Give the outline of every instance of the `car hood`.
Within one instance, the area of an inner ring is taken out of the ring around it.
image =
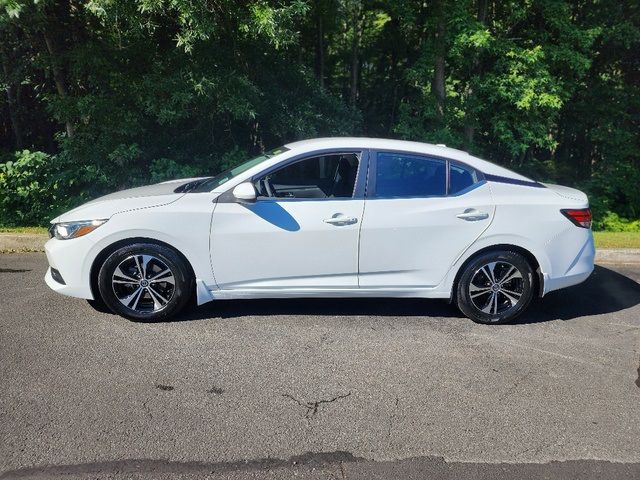
[[[146,186],[118,191],[92,200],[53,219],[51,223],[85,220],[107,219],[115,214],[127,211],[164,205],[171,203],[182,197],[186,193],[182,192],[176,193],[175,188],[198,179],[206,177],[193,178],[179,179]]]

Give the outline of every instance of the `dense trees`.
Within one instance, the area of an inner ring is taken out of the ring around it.
[[[606,0],[536,0],[501,2],[489,0],[38,0],[0,0],[0,77],[4,91],[0,103],[0,205],[0,223],[39,223],[57,211],[107,190],[175,176],[214,173],[255,152],[303,137],[326,135],[359,135],[393,137],[443,143],[464,149],[539,179],[576,185],[589,190],[597,214],[611,211],[628,218],[640,218],[640,9],[637,2]]]

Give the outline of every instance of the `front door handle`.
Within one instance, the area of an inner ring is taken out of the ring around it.
[[[328,223],[329,224],[338,226],[349,225],[357,223],[358,219],[354,217],[348,217],[340,213],[336,213],[330,218],[324,219],[324,223]]]
[[[487,219],[489,216],[489,214],[485,212],[482,212],[472,208],[468,208],[462,213],[456,215],[456,217],[467,221],[475,221]]]

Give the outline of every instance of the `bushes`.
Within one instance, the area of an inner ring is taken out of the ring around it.
[[[15,152],[13,156],[4,163],[0,163],[0,224],[8,226],[29,225],[43,225],[47,223],[53,209],[63,200],[62,190],[58,176],[59,170],[55,163],[55,158],[43,152],[32,152],[28,150]]]
[[[45,226],[52,218],[109,190],[110,185],[105,175],[95,165],[72,165],[63,153],[56,156],[38,151],[21,150],[1,159],[0,168],[0,226]]]
[[[166,158],[162,158],[153,161],[150,170],[151,183],[156,183],[174,179],[195,177],[200,176],[200,169],[195,166],[180,164],[174,160]]]
[[[640,220],[629,220],[621,217],[616,213],[608,211],[600,218],[594,218],[593,229],[598,230],[616,232],[640,232]]]
[[[0,158],[0,226],[46,226],[51,219],[64,212],[89,200],[109,192],[142,184],[156,183],[173,179],[212,175],[234,166],[248,158],[248,154],[236,147],[226,153],[208,158],[195,160],[189,164],[166,158],[151,161],[148,171],[145,175],[142,169],[135,169],[133,165],[128,165],[119,177],[128,177],[126,183],[120,183],[112,171],[113,165],[107,172],[94,163],[85,164],[75,161],[66,151],[54,156],[40,151],[22,150]]]
[[[79,165],[63,154],[54,156],[38,151],[21,150],[0,159],[0,182],[0,226],[28,226],[45,225],[57,215],[92,198],[128,185],[115,185],[112,178],[93,164]],[[152,162],[147,176],[141,175],[131,180],[132,184],[154,183],[172,179],[211,175],[235,165],[248,158],[248,154],[236,147],[224,154],[187,164],[163,157]],[[589,192],[594,218],[593,229],[620,232],[640,232],[640,220],[630,220],[611,210],[611,199],[625,192],[629,195],[637,194],[632,178],[624,187],[608,185],[614,182],[600,181],[595,189],[592,184],[583,186]]]

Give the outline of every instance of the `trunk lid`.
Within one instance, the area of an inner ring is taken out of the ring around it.
[[[573,188],[560,185],[550,184],[543,183],[543,185],[555,193],[559,196],[564,198],[574,200],[578,204],[586,206],[588,205],[588,199],[587,195],[583,192],[579,190]]]

